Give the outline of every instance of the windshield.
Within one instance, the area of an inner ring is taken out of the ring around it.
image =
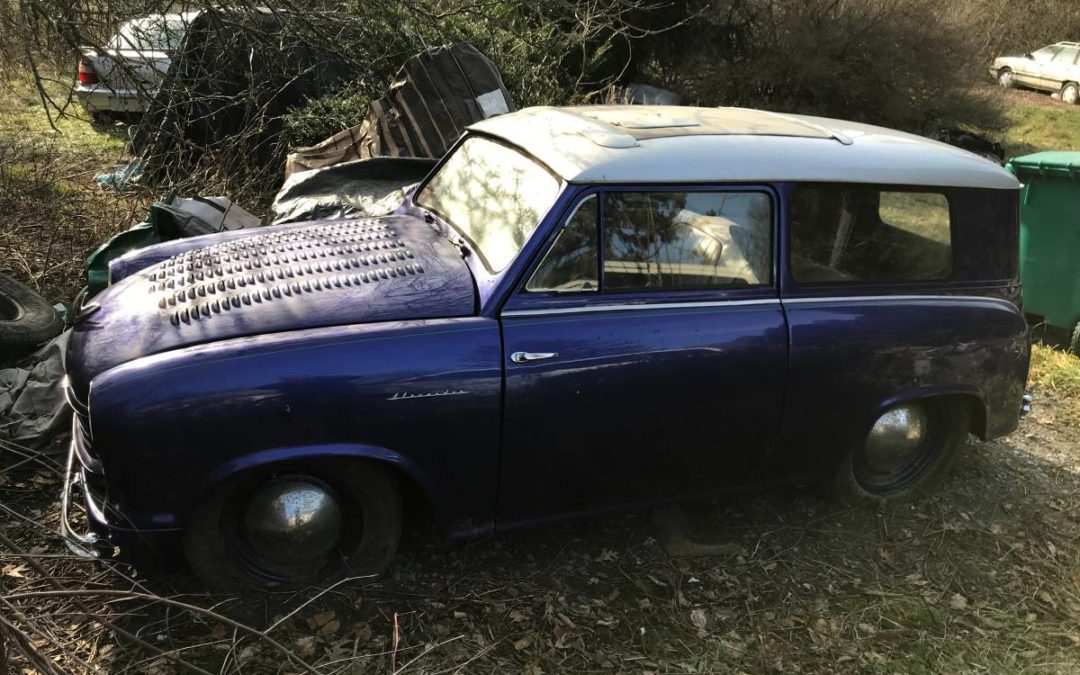
[[[178,49],[186,31],[186,24],[181,18],[149,17],[128,22],[121,29],[110,41],[109,47],[122,50],[147,51],[174,51]]]
[[[491,273],[501,271],[512,261],[556,199],[561,186],[559,180],[542,165],[520,152],[500,143],[483,137],[473,136],[465,140],[420,191],[415,200],[416,204],[431,211],[445,220],[469,241]]]

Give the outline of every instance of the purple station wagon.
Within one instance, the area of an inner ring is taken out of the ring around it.
[[[896,498],[922,490],[940,476],[971,433],[986,440],[1013,431],[1023,408],[1030,338],[1018,305],[1018,183],[1011,173],[973,154],[911,135],[855,123],[741,109],[613,106],[529,109],[476,123],[392,216],[307,222],[175,241],[135,252],[112,263],[110,287],[81,311],[68,354],[68,394],[76,415],[65,501],[79,488],[93,533],[65,532],[89,553],[106,548],[135,561],[184,556],[205,583],[216,586],[289,584],[325,575],[380,572],[396,553],[405,509],[419,508],[449,538],[471,537],[559,519],[771,485],[820,482],[843,501]]]

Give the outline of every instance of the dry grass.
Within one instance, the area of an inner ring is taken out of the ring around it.
[[[1054,403],[1054,409],[1048,412],[1053,418],[1061,423],[1080,427],[1080,357],[1060,349],[1036,343],[1033,347],[1029,382],[1036,393],[1046,395],[1048,399]]]
[[[96,128],[74,116],[57,119],[54,131],[29,80],[16,78],[5,81],[5,97],[0,100],[0,274],[9,275],[37,289],[52,302],[71,300],[85,282],[82,277],[84,258],[109,237],[139,221],[145,214],[151,197],[142,192],[119,193],[97,187],[92,176],[114,165],[123,155],[123,127]],[[60,101],[64,92],[56,90],[53,95]]]

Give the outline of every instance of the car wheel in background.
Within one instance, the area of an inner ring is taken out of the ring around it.
[[[1004,88],[1011,88],[1015,85],[1013,73],[1009,68],[1003,68],[998,72],[997,81],[1000,86]]]
[[[32,351],[38,346],[58,335],[63,330],[63,321],[51,305],[36,292],[11,278],[0,276],[0,363],[14,360]]]
[[[210,588],[294,586],[324,578],[345,575],[375,575],[385,570],[396,551],[402,527],[401,499],[396,479],[389,470],[375,463],[344,460],[326,460],[310,466],[258,470],[230,479],[215,487],[196,509],[183,533],[185,552],[194,573]]]
[[[1062,101],[1067,104],[1074,105],[1080,102],[1080,85],[1073,82],[1066,82],[1062,87],[1060,91],[1060,96]]]
[[[1072,331],[1069,344],[1069,351],[1075,355],[1080,356],[1080,322],[1078,322]]]
[[[970,411],[961,400],[943,398],[901,403],[887,410],[876,420],[863,443],[846,457],[831,486],[831,493],[843,503],[850,504],[866,501],[905,498],[929,489],[947,473],[966,441],[970,427]]]

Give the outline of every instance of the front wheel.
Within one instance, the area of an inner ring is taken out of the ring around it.
[[[1013,87],[1015,83],[1013,73],[1009,68],[1004,68],[998,72],[997,81],[1000,86],[1007,89]]]
[[[924,492],[940,481],[957,457],[967,438],[970,427],[970,411],[961,401],[949,399],[932,399],[899,404],[885,411],[874,423],[860,447],[854,449],[844,461],[831,485],[831,493],[843,503],[851,504],[871,500],[900,499]]]
[[[258,470],[227,480],[212,490],[194,512],[184,532],[185,552],[194,573],[210,588],[293,586],[333,576],[377,574],[385,570],[396,551],[402,528],[401,499],[396,479],[390,471],[374,463],[330,459],[313,466],[287,466]]]

